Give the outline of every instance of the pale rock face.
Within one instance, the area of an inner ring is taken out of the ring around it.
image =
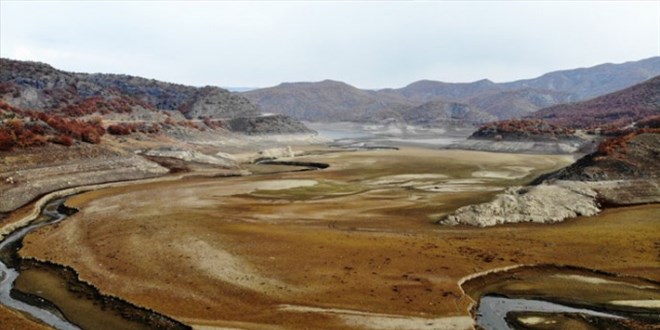
[[[158,150],[149,150],[144,154],[150,156],[165,157],[174,158],[189,162],[194,162],[215,165],[228,168],[233,168],[237,166],[235,160],[228,158],[223,157],[220,155],[213,156],[204,154],[196,151],[186,150],[170,150],[160,149]]]
[[[290,145],[286,147],[276,148],[272,148],[264,150],[258,153],[263,157],[284,158],[290,158],[295,157],[295,155]]]
[[[596,199],[597,193],[586,183],[570,181],[559,181],[552,184],[545,184],[529,187],[515,187],[509,188],[489,202],[459,208],[440,223],[451,225],[465,224],[482,227],[491,226],[499,224],[526,222],[545,223],[558,222],[568,218],[594,215],[600,212]]]

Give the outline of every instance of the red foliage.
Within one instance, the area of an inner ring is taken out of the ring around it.
[[[10,94],[14,97],[18,97],[20,96],[20,92],[18,88],[15,84],[6,82],[4,83],[0,83],[0,95],[5,95]]]
[[[15,147],[25,148],[35,146],[42,146],[46,144],[47,140],[39,131],[39,129],[34,130],[26,128],[22,119],[12,119],[3,123],[0,127],[0,150],[4,151],[8,151]]]
[[[150,134],[155,134],[160,132],[160,127],[158,124],[154,123],[152,123],[148,128],[147,126],[146,132]]]
[[[637,122],[635,126],[639,128],[660,128],[660,115],[655,115],[657,116],[651,116],[643,119]]]
[[[660,128],[643,128],[641,129],[631,130],[631,129],[619,131],[619,134],[613,137],[606,139],[599,144],[598,148],[598,152],[600,156],[616,156],[625,155],[627,151],[627,143],[637,136],[645,133],[660,134]]]
[[[5,128],[0,127],[0,151],[10,151],[16,145],[15,140],[15,138],[11,132]]]
[[[212,120],[212,119],[208,117],[204,117],[203,119],[203,123],[207,126],[212,129],[221,128],[223,127],[222,121],[218,120]]]
[[[49,140],[49,142],[66,146],[70,146],[73,144],[73,140],[70,136],[62,135],[58,135],[51,137]]]
[[[124,123],[119,123],[121,124],[113,124],[107,127],[107,132],[112,135],[128,135],[131,133],[131,129]]]
[[[139,122],[137,123],[119,123],[108,126],[107,130],[109,134],[116,135],[128,135],[132,133],[139,132],[147,134],[155,134],[160,132],[160,126],[156,123],[152,123],[150,126],[143,122]]]
[[[176,123],[172,118],[168,116],[163,123],[164,126],[172,126],[176,125]]]
[[[140,101],[126,96],[122,96],[111,98],[105,98],[98,96],[94,96],[72,105],[68,105],[58,110],[63,114],[72,117],[79,117],[96,113],[106,114],[111,113],[130,113],[133,111],[132,107],[138,105],[151,110],[152,107]]]
[[[201,130],[200,126],[199,126],[194,122],[189,120],[185,120],[177,123],[179,126],[192,128],[194,129]]]

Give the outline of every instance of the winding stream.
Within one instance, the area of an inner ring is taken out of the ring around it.
[[[59,212],[58,209],[64,202],[66,198],[62,198],[50,202],[44,208],[42,214],[47,218],[41,221],[35,221],[29,225],[13,232],[0,242],[0,303],[12,309],[26,313],[39,320],[57,329],[80,329],[79,327],[69,322],[62,316],[43,308],[41,308],[13,298],[11,292],[15,281],[19,274],[13,262],[22,240],[24,236],[34,229],[47,225],[56,223],[65,219],[68,216]]]

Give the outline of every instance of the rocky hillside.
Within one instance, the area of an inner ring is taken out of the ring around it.
[[[253,90],[243,94],[267,112],[290,115],[295,118],[312,121],[323,121],[390,122],[394,120],[405,121],[405,113],[430,101],[454,102],[466,104],[471,108],[491,115],[499,119],[519,118],[546,107],[569,102],[574,102],[626,88],[660,74],[660,56],[648,59],[620,64],[605,64],[594,67],[552,72],[536,78],[505,83],[495,83],[486,79],[468,83],[450,83],[428,80],[421,80],[399,89],[362,90],[341,82],[327,81],[312,83],[285,83],[275,87]],[[443,120],[432,120],[422,124],[429,125]],[[430,114],[426,118],[433,119]]]
[[[576,128],[594,128],[621,127],[647,117],[660,114],[660,75],[631,87],[586,101],[568,104],[559,105],[543,109],[533,114],[534,117],[559,125]]]

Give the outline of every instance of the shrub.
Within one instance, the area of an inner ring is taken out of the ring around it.
[[[57,135],[55,136],[50,138],[49,141],[49,142],[66,146],[70,146],[73,144],[73,140],[70,136],[62,135]]]
[[[15,140],[13,134],[12,134],[5,129],[4,129],[0,127],[0,151],[10,151],[16,145]]]

